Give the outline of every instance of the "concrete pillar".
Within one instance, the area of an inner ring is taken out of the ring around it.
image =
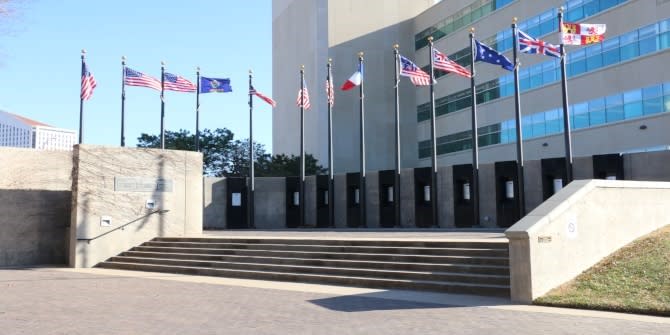
[[[498,228],[496,220],[497,216],[496,200],[496,184],[497,182],[495,174],[495,168],[494,164],[485,164],[480,165],[479,174],[480,211],[480,223],[481,227],[490,228]]]
[[[255,178],[255,225],[257,229],[282,229],[286,228],[286,183],[284,177],[264,177],[260,178]]]
[[[346,201],[347,197],[346,180],[346,174],[338,174],[334,176],[334,182],[335,186],[334,193],[334,206],[335,218],[334,223],[336,228],[347,228],[347,206]]]
[[[573,180],[589,179],[594,179],[593,172],[593,160],[592,156],[587,156],[585,157],[573,157]]]
[[[401,187],[400,191],[401,203],[401,223],[404,228],[416,228],[415,219],[415,209],[414,186],[414,169],[401,169]]]
[[[444,167],[438,167],[438,177],[437,184],[438,188],[437,192],[438,204],[438,210],[439,224],[441,228],[454,228],[455,224],[453,190],[453,182],[452,180],[453,170],[452,166],[446,166]]]
[[[379,189],[379,174],[378,171],[366,172],[366,203],[367,205],[366,212],[367,228],[380,228],[379,217],[380,210]]]
[[[204,204],[203,214],[204,218],[203,229],[226,229],[226,211],[227,207],[226,178],[212,177],[204,177],[203,182],[203,186],[204,192],[203,196]]]
[[[524,161],[524,180],[525,198],[526,214],[530,213],[535,208],[543,202],[543,197],[542,182],[543,178],[541,164],[540,160]]]

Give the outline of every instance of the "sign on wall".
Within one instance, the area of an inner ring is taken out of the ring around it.
[[[130,192],[173,192],[173,182],[171,179],[136,177],[115,177],[114,189],[115,191]]]

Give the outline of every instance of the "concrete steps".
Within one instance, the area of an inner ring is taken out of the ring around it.
[[[364,240],[330,240],[219,238],[156,238],[106,261],[97,266],[107,268],[269,280],[317,283],[388,289],[426,290],[453,293],[503,296],[509,297],[509,267],[508,244],[501,242],[460,242]]]

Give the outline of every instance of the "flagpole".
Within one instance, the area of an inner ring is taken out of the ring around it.
[[[332,93],[334,96],[334,89],[332,81],[332,58],[329,58],[327,65],[327,78],[329,90],[326,95],[327,95],[328,129],[328,151],[329,173],[328,199],[329,215],[329,227],[335,227],[334,220],[334,178],[333,155],[332,132],[332,106],[328,96]]]
[[[439,227],[439,223],[437,205],[437,176],[436,131],[436,115],[435,108],[434,85],[434,77],[433,50],[433,36],[427,38],[429,43],[430,73],[430,95],[431,117],[431,183],[430,190],[432,217],[432,227]]]
[[[472,190],[471,194],[473,201],[473,226],[480,226],[480,215],[479,176],[478,124],[477,117],[477,105],[475,79],[475,60],[474,33],[475,29],[473,26],[470,30],[471,62],[471,97],[472,105],[471,109],[472,141]]]
[[[394,44],[393,47],[395,62],[395,136],[395,168],[393,196],[394,196],[394,206],[395,218],[394,227],[402,227],[401,218],[400,195],[400,176],[401,172],[400,159],[400,134],[399,93],[399,83],[400,81],[398,67],[399,69],[399,44]]]
[[[254,196],[255,188],[254,161],[253,130],[253,117],[252,119],[253,111],[252,86],[252,71],[250,68],[249,73],[249,181],[248,204],[248,214],[247,216],[248,228],[255,228],[255,205],[254,201],[255,195]]]
[[[300,171],[299,194],[299,200],[300,218],[299,227],[304,227],[306,222],[305,217],[305,160],[304,137],[304,109],[305,111],[304,102],[304,65],[301,65],[300,74]]]
[[[81,53],[81,78],[80,101],[80,109],[79,132],[79,144],[83,144],[83,102],[84,100],[82,94],[81,95],[83,88],[83,80],[85,73],[85,58],[86,50],[82,48]]]
[[[126,62],[126,58],[127,57],[123,56],[121,57],[122,61],[122,80],[121,111],[121,147],[125,147],[125,91],[125,84]]]
[[[518,57],[518,41],[517,18],[514,16],[512,25],[513,35],[513,47],[514,69],[515,104],[516,143],[517,157],[517,177],[518,181],[517,185],[518,191],[518,205],[520,212],[520,217],[525,216],[524,169],[523,143],[522,128],[522,120],[520,102],[519,74],[519,69],[520,63]]]
[[[565,47],[561,37],[560,50],[560,60],[561,72],[562,92],[563,108],[564,130],[565,159],[566,169],[566,184],[571,182],[573,177],[573,161],[571,139],[571,127],[569,115],[567,77]],[[563,20],[563,15],[564,7],[559,8],[558,16],[559,34],[562,30]]]
[[[363,227],[367,227],[366,212],[366,172],[365,149],[365,122],[364,99],[364,82],[365,80],[363,70],[364,53],[362,51],[358,53],[359,67],[358,71],[361,71],[361,81],[359,89],[360,126],[360,177],[359,194],[360,216],[360,222]]]
[[[161,112],[160,127],[160,131],[161,149],[165,149],[165,144],[164,123],[164,119],[165,113],[164,106],[165,108],[164,97],[164,86],[165,62],[161,60],[161,97],[160,95],[161,101]]]
[[[196,84],[196,125],[195,144],[195,148],[196,152],[200,152],[199,143],[199,138],[200,134],[199,129],[199,110],[200,102],[199,104],[200,86],[200,67],[197,67],[196,70],[197,83]]]

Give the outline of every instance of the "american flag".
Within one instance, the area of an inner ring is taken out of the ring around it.
[[[467,69],[455,62],[451,60],[444,54],[433,48],[433,56],[434,68],[453,73],[466,77],[471,78],[471,73]]]
[[[131,86],[139,86],[151,88],[156,90],[161,91],[161,82],[157,79],[150,76],[144,74],[138,71],[131,69],[127,67],[125,69],[124,84]]]
[[[526,33],[520,30],[517,30],[518,33],[519,51],[526,53],[533,54],[542,54],[555,57],[560,58],[560,50],[558,46],[554,45],[538,39],[532,37]]]
[[[310,108],[311,106],[309,98],[309,94],[305,83],[303,80],[303,88],[299,90],[297,99],[296,103],[298,107],[303,107],[305,110]]]
[[[87,100],[91,98],[93,92],[97,85],[96,81],[92,73],[88,69],[86,64],[84,63],[83,67],[83,71],[81,85],[81,100]]]
[[[411,82],[416,86],[422,86],[431,85],[431,80],[430,75],[424,71],[407,58],[399,54],[400,64],[400,75],[403,76],[409,77]]]
[[[332,83],[332,79],[327,79],[326,81],[326,85],[327,103],[332,107],[334,104],[334,88]]]
[[[276,103],[272,98],[268,97],[257,91],[255,89],[253,86],[250,86],[249,94],[254,95],[258,97],[264,101],[269,104],[273,107],[276,107]]]
[[[198,89],[194,84],[182,77],[170,73],[164,72],[164,90],[176,91],[181,92],[194,92]]]

